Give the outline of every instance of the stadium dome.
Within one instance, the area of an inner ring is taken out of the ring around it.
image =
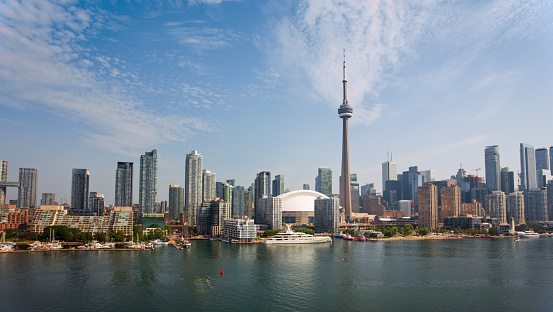
[[[291,192],[285,193],[276,197],[281,199],[282,207],[282,212],[297,212],[301,211],[314,212],[314,200],[318,198],[323,198],[328,199],[329,197],[321,193],[315,191],[307,190],[297,190]]]

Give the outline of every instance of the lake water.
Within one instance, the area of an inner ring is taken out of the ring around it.
[[[259,244],[231,244],[207,241],[192,241],[192,249],[180,251],[172,247],[161,247],[153,251],[65,251],[0,254],[0,311],[188,311],[192,310],[207,311],[408,311],[553,311],[553,237],[516,241],[506,239],[480,239],[368,242],[334,240],[332,244],[293,246],[267,246]]]

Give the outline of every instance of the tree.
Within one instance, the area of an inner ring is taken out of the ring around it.
[[[107,236],[106,237],[106,233],[102,232],[97,232],[95,236],[96,240],[101,241],[105,241]]]
[[[171,226],[167,225],[165,225],[163,229],[165,233],[169,234],[169,235],[173,234],[173,228]]]
[[[315,231],[311,229],[303,228],[295,228],[294,231],[297,232],[302,232],[307,234],[314,235],[315,233]]]
[[[419,235],[424,236],[428,235],[431,232],[426,228],[421,228],[423,229],[418,229],[417,232]]]
[[[488,234],[494,236],[500,235],[499,234],[499,232],[497,228],[496,227],[492,227],[488,230]]]
[[[412,224],[407,224],[405,225],[404,225],[402,230],[404,235],[411,235],[414,229]]]

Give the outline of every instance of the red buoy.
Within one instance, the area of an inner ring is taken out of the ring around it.
[[[224,275],[223,269],[221,269],[221,276],[223,276],[223,273]]]

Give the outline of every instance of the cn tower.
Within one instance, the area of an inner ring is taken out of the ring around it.
[[[348,120],[352,115],[353,110],[351,106],[349,106],[347,99],[347,84],[346,73],[345,50],[344,51],[343,74],[343,101],[338,110],[339,117],[343,119],[343,129],[342,152],[342,160],[340,186],[340,204],[342,208],[344,208],[346,219],[347,221],[351,216],[352,211],[351,206],[351,195],[350,180],[349,157],[348,128]]]

